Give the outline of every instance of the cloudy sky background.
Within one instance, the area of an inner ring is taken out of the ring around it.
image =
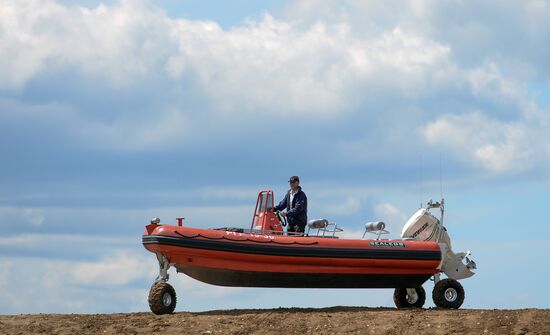
[[[476,276],[462,282],[466,289],[465,308],[548,307],[550,224],[546,210],[550,200],[550,2],[541,0],[513,1],[316,1],[152,1],[0,0],[0,313],[38,313],[123,312],[148,310],[146,294],[156,275],[156,258],[141,247],[141,234],[150,217],[157,216],[169,223],[184,215],[188,225],[204,227],[249,226],[257,190],[271,188],[282,197],[289,175],[299,175],[310,202],[309,217],[326,217],[347,228],[346,236],[360,236],[363,222],[379,219],[386,221],[396,238],[404,221],[427,199],[440,197],[440,164],[447,209],[447,226],[457,251],[471,250],[479,267]],[[393,306],[391,290],[311,290],[219,288],[173,274],[171,280],[180,296],[177,310],[204,310],[221,308],[340,305]],[[424,284],[429,294],[433,284]]]

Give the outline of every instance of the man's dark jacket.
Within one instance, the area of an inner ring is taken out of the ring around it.
[[[307,223],[307,198],[305,194],[300,187],[297,192],[293,198],[292,204],[290,204],[290,194],[291,190],[288,191],[284,199],[277,205],[274,208],[275,211],[286,209],[287,217],[289,225],[296,225],[300,226],[305,227]]]

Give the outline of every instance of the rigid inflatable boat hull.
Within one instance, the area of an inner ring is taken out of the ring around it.
[[[143,236],[143,244],[150,251],[165,256],[177,270],[205,283],[224,286],[253,287],[324,288],[381,288],[418,287],[438,271],[438,267],[441,260],[441,252],[436,242],[400,241],[353,240],[310,237],[294,237],[239,233],[224,231],[162,225],[154,227]]]

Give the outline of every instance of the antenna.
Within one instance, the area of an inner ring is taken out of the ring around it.
[[[440,198],[443,199],[443,195],[442,178],[442,154],[440,150],[439,157],[439,167],[440,191]]]
[[[420,207],[418,208],[423,208],[423,191],[422,187],[423,177],[423,154],[421,151],[420,156],[420,177],[419,184],[420,202]]]

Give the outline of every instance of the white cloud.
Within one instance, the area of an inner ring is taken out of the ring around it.
[[[77,283],[98,286],[118,286],[125,285],[137,280],[150,278],[154,278],[155,274],[155,268],[150,266],[150,263],[144,263],[141,258],[128,251],[120,250],[113,250],[111,255],[101,260],[92,262],[80,262],[70,269],[72,276]]]
[[[109,223],[110,234],[126,234],[130,232],[138,236],[152,217],[160,217],[163,223],[170,224],[176,224],[176,217],[185,217],[184,223],[195,227],[208,228],[228,226],[248,227],[251,223],[252,213],[254,209],[255,198],[253,194],[249,201],[250,205],[190,206],[142,208],[135,209],[96,207],[46,207],[41,209],[33,208],[22,208],[15,206],[0,206],[0,227],[8,229],[11,235],[18,233],[25,233],[25,235],[19,235],[21,246],[32,248],[34,244],[38,242],[32,233],[41,232],[38,228],[47,228],[50,234],[54,234],[58,241],[72,247],[75,241],[65,237],[68,232],[75,233],[92,232],[98,235],[106,235],[107,231],[97,228],[98,223]],[[39,219],[45,218],[41,227],[35,226],[33,220],[37,220],[37,216],[25,217],[27,212],[36,212],[41,213]],[[14,242],[10,239],[0,239],[0,247]],[[107,239],[105,243],[110,244],[114,241]]]
[[[391,236],[395,238],[399,237],[400,228],[403,226],[407,218],[398,208],[393,205],[389,203],[379,203],[374,206],[374,212],[377,217],[377,220],[383,221],[386,225],[386,230],[390,232]]]
[[[8,288],[9,282],[9,273],[13,265],[13,261],[8,259],[4,259],[0,261],[0,272],[0,289],[4,290]]]
[[[300,1],[289,5],[287,15],[279,18],[266,14],[261,18],[226,30],[213,21],[174,19],[147,1],[122,1],[93,8],[63,5],[54,1],[4,0],[0,12],[0,46],[5,52],[0,55],[0,90],[20,92],[28,83],[46,73],[77,72],[80,80],[118,92],[140,95],[144,87],[151,92],[152,105],[142,110],[113,109],[101,117],[99,111],[82,111],[78,103],[63,101],[38,103],[0,99],[0,117],[10,119],[17,117],[50,125],[52,131],[89,149],[123,152],[187,149],[195,150],[209,144],[214,136],[234,138],[250,131],[250,119],[262,122],[276,118],[291,118],[308,125],[327,125],[346,117],[364,127],[359,135],[336,134],[328,147],[348,162],[363,163],[386,157],[388,152],[405,155],[403,134],[409,132],[411,148],[422,151],[424,138],[431,146],[442,142],[458,159],[487,171],[501,173],[529,171],[541,167],[548,159],[548,148],[536,136],[545,136],[548,122],[525,86],[526,80],[533,80],[546,71],[545,53],[548,23],[542,20],[550,9],[542,3],[532,0],[521,6],[508,1],[498,6],[505,21],[529,23],[505,27],[512,37],[525,36],[524,52],[505,47],[495,37],[503,34],[492,20],[485,20],[485,12],[468,20],[473,9],[471,4],[464,3],[424,1],[393,2],[389,5],[354,1],[338,2]],[[451,6],[461,15],[453,16],[454,28],[443,23]],[[409,130],[422,127],[422,137],[414,139]],[[466,61],[465,49],[480,54]],[[473,48],[469,41],[482,41],[486,44]],[[498,4],[490,2],[483,7],[487,10]],[[35,225],[42,220],[34,213]],[[532,58],[527,51],[540,56]]]
[[[42,209],[38,208],[21,208],[10,206],[0,206],[0,226],[4,225],[8,226],[14,223],[23,223],[27,225],[32,228],[36,228],[41,226],[45,219],[44,214]]]
[[[375,206],[375,214],[381,217],[388,217],[390,222],[391,221],[397,221],[401,223],[403,223],[406,218],[404,214],[397,208],[391,204],[389,203],[380,203]]]
[[[389,148],[403,157],[407,152],[400,152],[403,142],[402,138],[412,123],[423,130],[422,136],[434,148],[444,148],[456,159],[490,173],[502,174],[545,170],[550,157],[548,149],[548,120],[542,107],[535,104],[530,89],[546,82],[550,71],[547,60],[550,53],[548,41],[550,29],[550,6],[542,1],[527,1],[520,4],[513,1],[491,1],[482,3],[447,1],[392,1],[381,3],[358,1],[327,1],[305,0],[292,3],[286,12],[286,19],[296,21],[305,26],[320,21],[336,24],[345,22],[356,35],[366,39],[378,36],[391,29],[405,31],[411,36],[418,36],[439,46],[446,55],[430,63],[424,79],[432,84],[411,80],[412,74],[404,80],[413,87],[407,91],[412,99],[408,108],[402,108],[400,98],[395,98],[389,105],[392,110],[399,109],[384,124],[384,131],[376,134],[385,138],[379,141],[368,135],[362,138],[342,141],[340,150],[346,159],[365,163],[371,161],[373,155],[384,157]],[[421,150],[422,144],[411,143],[409,150]],[[370,146],[381,147],[379,151],[372,152],[363,149]],[[391,60],[398,60],[398,53],[394,48]],[[418,104],[418,99],[430,94],[434,95]],[[408,61],[414,57],[407,53],[405,57]],[[398,82],[402,78],[391,76]],[[427,125],[420,122],[429,119]]]
[[[489,171],[501,173],[525,171],[538,167],[544,160],[536,157],[535,150],[547,157],[548,148],[539,144],[533,150],[534,134],[546,134],[545,118],[526,110],[537,110],[522,82],[531,75],[521,76],[510,68],[513,62],[516,69],[541,66],[529,58],[526,66],[511,49],[496,58],[485,46],[486,57],[467,62],[460,59],[465,37],[473,31],[488,31],[487,36],[496,33],[492,23],[477,20],[470,25],[458,19],[458,27],[469,26],[469,33],[443,29],[448,35],[441,35],[441,16],[445,17],[444,9],[454,4],[440,4],[429,1],[410,1],[388,14],[387,5],[351,1],[322,5],[317,1],[301,1],[289,6],[287,16],[278,19],[266,13],[259,21],[249,21],[228,30],[211,21],[174,19],[147,1],[124,1],[92,8],[62,5],[54,1],[5,1],[0,12],[0,46],[7,51],[0,56],[0,89],[16,91],[23,89],[28,82],[44,73],[75,71],[95,85],[107,85],[112,91],[132,92],[138,83],[151,90],[152,105],[143,111],[112,110],[107,117],[100,117],[62,100],[33,106],[25,102],[1,101],[1,116],[13,118],[16,113],[39,122],[51,123],[52,131],[58,131],[89,148],[111,151],[149,151],[181,148],[196,149],[210,142],[213,134],[230,137],[251,131],[249,121],[288,117],[305,123],[330,122],[347,117],[364,125],[363,134],[349,137],[338,134],[329,148],[347,161],[363,163],[375,160],[374,155],[387,160],[388,147],[403,156],[408,153],[403,147],[403,134],[409,132],[411,147],[422,150],[423,139],[433,146],[443,142],[457,158]],[[539,18],[548,8],[530,1],[520,15]],[[527,34],[534,42],[543,36],[544,23],[535,20]],[[453,104],[451,115],[431,107],[441,100]],[[423,128],[421,139],[412,138],[411,129]],[[459,8],[467,14],[471,7],[462,3]],[[515,7],[508,2],[504,9],[508,13]],[[305,11],[314,16],[296,19]],[[466,100],[456,106],[456,96]],[[197,99],[200,108],[187,100]],[[57,128],[67,122],[73,126]],[[423,126],[424,120],[435,119]],[[36,214],[34,223],[41,222]]]
[[[364,231],[365,230],[353,229],[346,229],[346,227],[343,227],[339,225],[338,227],[345,229],[344,230],[336,235],[337,236],[341,239],[361,239],[363,235]],[[364,239],[372,239],[373,235],[366,234]]]
[[[54,312],[74,313],[91,312],[123,312],[148,310],[147,303],[147,291],[158,274],[158,267],[155,255],[144,250],[140,243],[136,243],[134,238],[117,238],[81,235],[32,234],[34,235],[16,235],[0,238],[0,247],[11,248],[17,251],[12,255],[1,255],[0,260],[0,300],[4,303],[0,304],[0,313],[23,313]],[[241,291],[237,288],[231,289],[204,284],[181,274],[176,274],[172,268],[170,282],[177,290],[180,297],[180,306],[192,307],[205,299],[222,299]],[[83,255],[77,248],[84,248],[94,257],[90,260],[79,258]],[[59,250],[66,255],[61,258],[47,256]],[[10,289],[15,281],[25,290],[16,290]],[[29,257],[24,249],[33,251],[34,255]],[[211,301],[205,304],[212,306]]]
[[[84,111],[71,101],[56,100],[39,104],[24,102],[2,102],[0,113],[23,114],[37,122],[51,123],[51,131],[63,134],[74,142],[91,149],[122,152],[164,150],[184,147],[193,148],[211,139],[211,134],[228,135],[245,130],[247,119],[290,118],[304,121],[334,119],[344,114],[348,115],[361,105],[366,92],[371,92],[371,99],[387,90],[406,96],[414,96],[424,88],[430,87],[434,74],[448,73],[450,47],[395,25],[368,37],[358,36],[346,22],[316,22],[304,27],[266,14],[259,21],[251,21],[225,31],[216,22],[170,18],[162,11],[146,1],[121,1],[111,5],[101,4],[94,8],[62,5],[54,1],[5,0],[0,15],[0,47],[8,52],[0,54],[0,90],[19,92],[32,80],[53,73],[76,73],[78,82],[91,82],[92,92],[95,86],[106,87],[114,93],[135,91],[134,95],[141,95],[144,86],[152,100],[146,110],[131,110],[121,109]],[[378,111],[366,110],[362,113],[377,115]]]
[[[40,1],[32,0],[16,1],[4,0],[0,12],[0,29],[3,33],[0,39],[0,45],[4,51],[0,64],[0,73],[5,80],[1,81],[0,88],[13,89],[22,87],[25,82],[41,71],[62,66],[77,66],[87,75],[107,78],[116,86],[126,86],[145,75],[150,75],[155,62],[161,58],[169,45],[164,33],[159,32],[163,24],[162,12],[156,8],[148,5],[143,1],[120,1],[117,5],[108,6],[101,4],[94,9],[76,6],[64,6],[52,0]]]
[[[393,76],[402,77],[396,84],[415,79],[431,66],[445,60],[449,51],[448,47],[396,27],[368,39],[357,38],[346,23],[330,24],[318,22],[302,30],[287,22],[278,20],[267,14],[259,22],[251,21],[240,27],[224,30],[214,22],[168,18],[163,12],[141,1],[124,1],[112,6],[100,5],[93,9],[74,6],[64,6],[52,1],[28,1],[7,1],[0,16],[4,33],[0,43],[9,51],[1,59],[4,89],[16,89],[24,86],[27,81],[44,70],[74,66],[87,76],[106,79],[113,86],[127,86],[141,80],[165,74],[177,81],[186,76],[192,76],[203,91],[213,102],[217,111],[268,111],[280,113],[303,113],[310,115],[332,113],[349,108],[353,102],[348,99],[358,82],[366,80],[378,80],[382,71],[391,71]]]
[[[507,80],[499,70],[498,66],[494,63],[490,63],[482,67],[475,68],[467,73],[468,80],[470,84],[473,96],[485,96],[496,100],[506,98],[518,101],[519,99],[520,102],[523,96],[520,88],[518,84],[510,80]]]
[[[251,202],[255,201],[254,196],[258,195],[259,189],[250,187],[236,185],[232,187],[222,186],[215,186],[217,187],[209,186],[200,188],[196,190],[195,194],[199,197],[206,199],[213,199],[238,200],[246,200]]]
[[[44,217],[41,210],[39,209],[30,209],[28,208],[24,210],[24,215],[28,221],[32,226],[41,226],[44,221]]]
[[[492,0],[481,3],[477,2],[446,0],[392,0],[383,2],[348,0],[341,1],[329,0],[303,0],[292,2],[285,12],[287,20],[299,22],[304,26],[320,20],[334,23],[347,22],[357,31],[368,36],[398,25],[407,31],[438,41],[443,41],[450,46],[457,62],[464,64],[478,64],[492,59],[501,63],[507,70],[518,76],[545,78],[550,72],[547,60],[550,48],[547,42],[550,32],[550,7],[546,1],[530,0],[520,2]]]
[[[448,48],[418,36],[406,33],[397,28],[367,40],[356,38],[346,24],[329,25],[319,22],[303,30],[297,28],[288,23],[267,15],[259,22],[252,22],[247,26],[225,31],[214,25],[200,24],[180,21],[174,34],[179,38],[180,53],[170,57],[169,68],[173,76],[179,78],[187,71],[197,73],[197,78],[221,110],[259,111],[266,110],[280,114],[295,113],[308,115],[331,114],[345,111],[353,106],[353,100],[348,101],[349,96],[358,94],[356,85],[363,81],[378,80],[382,69],[391,71],[393,75],[402,77],[414,75],[408,82],[418,80],[414,76],[422,76],[426,68],[445,60],[448,53]]]
[[[508,122],[490,118],[478,112],[461,115],[444,115],[437,120],[426,125],[422,130],[423,137],[431,144],[446,148],[463,160],[483,167],[492,173],[513,173],[525,171],[533,168],[535,164],[547,160],[550,156],[550,148],[546,141],[550,129],[548,125],[548,118],[541,113],[538,118],[525,118],[521,120]]]
[[[334,198],[330,199],[324,199],[329,203],[321,208],[324,212],[330,215],[350,215],[356,213],[359,209],[361,205],[360,197],[355,196],[347,196],[342,201]]]
[[[91,146],[98,149],[109,148],[119,151],[128,151],[133,152],[161,148],[170,148],[188,142],[191,128],[184,112],[176,110],[160,110],[154,120],[147,120],[127,118],[122,118],[111,123],[95,122],[88,120],[79,120],[82,126],[75,136],[81,138]]]
[[[101,282],[94,286],[79,282],[71,274],[71,269],[79,265],[79,261],[62,261],[43,258],[10,258],[1,257],[0,278],[9,278],[9,281],[0,281],[0,298],[3,302],[0,306],[0,313],[6,314],[27,313],[69,313],[112,312],[145,311],[147,289],[143,287],[136,288],[129,285],[121,285],[114,287]],[[141,267],[151,267],[154,263],[146,261],[142,261]],[[115,272],[112,276],[114,281],[117,275],[125,275]],[[22,289],[13,290],[13,283],[17,283],[17,287]],[[140,282],[140,276],[133,279]]]

